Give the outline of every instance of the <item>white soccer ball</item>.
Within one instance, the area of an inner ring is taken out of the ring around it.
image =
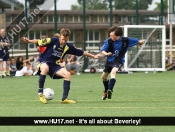
[[[43,91],[44,97],[45,95],[46,100],[52,100],[54,97],[54,93],[53,89],[49,88],[45,88]]]

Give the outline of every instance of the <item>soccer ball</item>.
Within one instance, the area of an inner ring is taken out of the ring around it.
[[[54,93],[53,89],[49,88],[45,88],[43,91],[44,97],[45,95],[46,100],[52,100],[54,97]]]

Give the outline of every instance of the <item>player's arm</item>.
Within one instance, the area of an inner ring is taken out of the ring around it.
[[[110,52],[102,51],[101,53],[105,56],[109,56],[113,54]]]
[[[49,44],[53,44],[56,40],[57,41],[59,40],[57,38],[53,38],[39,39],[35,39],[31,40],[26,37],[23,37],[22,39],[25,43],[38,44],[38,46],[45,46]]]
[[[31,40],[26,37],[23,37],[22,40],[23,42],[28,43],[34,44],[38,44],[38,40],[36,39]]]
[[[92,57],[90,58],[98,59],[100,57],[96,55],[94,55],[92,54],[84,51],[83,54],[85,56]]]
[[[110,52],[108,52],[109,47],[108,42],[108,40],[106,40],[105,39],[104,44],[101,49],[101,53],[100,54],[96,54],[100,57],[109,56],[113,54]]]
[[[2,42],[0,42],[0,45],[3,46],[8,46],[6,47],[10,46],[10,43]]]

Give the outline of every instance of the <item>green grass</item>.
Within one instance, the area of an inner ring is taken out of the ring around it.
[[[151,71],[147,74],[137,72],[139,73],[127,74],[118,74],[116,77],[116,83],[113,94],[112,99],[104,101],[101,99],[103,92],[103,87],[102,82],[100,77],[101,75],[100,73],[92,74],[82,74],[79,76],[73,75],[71,79],[71,88],[69,98],[76,100],[78,104],[60,104],[60,100],[62,95],[62,85],[63,80],[52,80],[48,75],[46,80],[45,87],[49,87],[55,90],[55,96],[53,100],[44,105],[38,99],[37,93],[38,85],[38,77],[34,76],[30,77],[24,77],[4,78],[5,79],[0,78],[0,116],[52,116],[56,117],[63,116],[116,116],[133,116],[131,117],[140,116],[175,116],[175,83],[174,79],[175,75],[175,72],[166,72],[153,74]],[[118,131],[129,132],[139,132],[143,131],[148,132],[163,132],[174,131],[175,127],[155,126],[140,126],[136,127],[132,126],[34,126],[9,126],[11,127],[4,126],[0,126],[0,132],[41,132],[75,132],[79,131],[84,132],[114,132]]]

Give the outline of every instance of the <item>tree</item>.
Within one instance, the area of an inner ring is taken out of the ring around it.
[[[109,0],[86,0],[86,9],[89,10],[104,10],[102,9],[106,10],[109,9]],[[136,6],[136,0],[112,0],[114,4],[113,3],[113,7],[117,10],[125,9],[126,10],[135,10]],[[138,5],[139,9],[148,9],[149,4],[151,4],[153,0],[138,0]],[[71,8],[72,10],[81,9],[83,8],[83,0],[77,0],[78,4],[79,5],[72,5]]]
[[[107,10],[108,8],[108,3],[104,0],[85,0],[86,4],[86,9],[89,10]],[[79,9],[79,10],[83,8],[83,0],[78,0],[77,3],[78,1],[78,5],[72,5],[71,8],[72,10],[76,10]]]
[[[114,8],[118,10],[122,9],[129,10],[135,10],[136,6],[136,0],[114,0]],[[141,9],[148,9],[149,4],[153,3],[152,2],[152,0],[138,0],[138,8]]]
[[[161,10],[161,1],[160,3],[156,2],[155,1],[156,7],[154,10]],[[164,10],[167,10],[168,8],[168,0],[164,0],[163,2],[164,6]]]
[[[45,3],[44,2],[47,0],[27,0],[30,4],[30,8],[36,8],[37,5],[41,5]]]

